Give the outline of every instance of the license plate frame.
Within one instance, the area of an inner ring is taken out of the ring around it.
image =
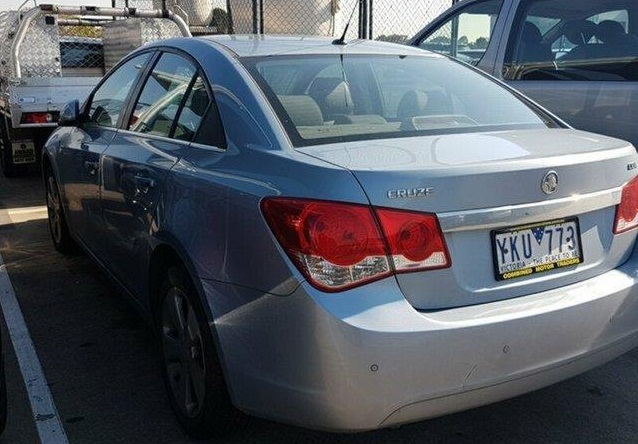
[[[504,228],[491,231],[491,244],[494,275],[497,281],[509,281],[515,279],[532,276],[567,267],[575,266],[584,262],[584,254],[578,217],[566,218]],[[508,250],[511,237],[521,234],[521,244],[516,237],[514,241],[514,249],[518,251],[516,246],[522,245],[524,236],[531,236],[528,240],[531,251],[535,247],[534,243],[538,244],[537,249],[542,247],[544,242],[549,242],[547,248],[553,250],[553,244],[560,250],[555,253],[551,251],[543,255],[535,255],[532,251],[530,259],[523,252],[523,260],[514,265],[514,253]],[[566,243],[559,247],[560,242],[553,243],[554,231],[558,227],[564,230],[568,227],[572,227],[575,232],[572,236],[567,236],[567,239],[573,238],[574,248],[578,253],[573,254],[574,250],[564,251],[562,247],[569,249]],[[499,254],[503,255],[504,250],[511,255],[512,260],[501,264],[499,260]],[[549,239],[545,238],[549,226],[552,230],[552,234]],[[505,249],[500,241],[507,239]],[[507,269],[502,269],[506,264],[510,264]],[[540,235],[539,228],[543,229]]]

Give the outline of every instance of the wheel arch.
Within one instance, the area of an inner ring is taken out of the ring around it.
[[[156,235],[157,244],[153,250],[149,263],[148,279],[147,284],[150,314],[154,329],[158,326],[157,316],[160,299],[160,289],[162,282],[160,278],[172,266],[181,266],[185,269],[196,292],[202,308],[208,320],[208,325],[222,369],[223,376],[233,405],[237,405],[233,388],[229,381],[224,351],[215,324],[211,308],[207,300],[206,295],[193,263],[180,243],[169,232],[163,232]]]
[[[162,281],[161,276],[172,266],[182,266],[189,276],[192,284],[196,290],[201,303],[209,319],[212,319],[210,308],[206,302],[203,289],[194,265],[185,250],[173,235],[166,232],[160,232],[155,236],[157,243],[153,249],[149,262],[147,280],[147,288],[149,307],[150,313],[154,321],[159,301],[159,291]]]
[[[41,169],[44,174],[45,168],[49,167],[53,169],[53,163],[49,154],[44,150],[43,151],[41,161]]]

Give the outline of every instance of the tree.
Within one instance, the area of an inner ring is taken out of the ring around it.
[[[474,42],[469,44],[470,48],[475,49],[486,49],[488,45],[488,40],[484,37],[480,37]]]
[[[430,40],[430,43],[441,44],[449,45],[451,43],[451,39],[449,37],[445,36],[438,36]]]
[[[217,33],[224,34],[229,33],[229,24],[228,15],[226,11],[220,8],[214,8],[212,12],[212,18],[210,26],[217,28]]]

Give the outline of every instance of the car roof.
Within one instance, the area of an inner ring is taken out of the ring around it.
[[[356,54],[425,55],[429,54],[421,49],[398,44],[368,40],[359,40],[347,41],[343,44],[333,44],[334,38],[330,37],[311,36],[275,35],[214,35],[198,38],[206,41],[213,42],[223,46],[239,57],[284,55]],[[433,57],[443,57],[434,53],[429,53]]]

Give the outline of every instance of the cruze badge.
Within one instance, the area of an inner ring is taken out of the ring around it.
[[[548,195],[554,193],[558,186],[559,181],[558,174],[554,171],[550,171],[546,173],[541,182],[541,189],[544,193]]]
[[[406,198],[411,198],[426,197],[432,195],[434,192],[434,188],[430,187],[424,187],[420,188],[395,189],[387,190],[387,196],[389,199]]]

